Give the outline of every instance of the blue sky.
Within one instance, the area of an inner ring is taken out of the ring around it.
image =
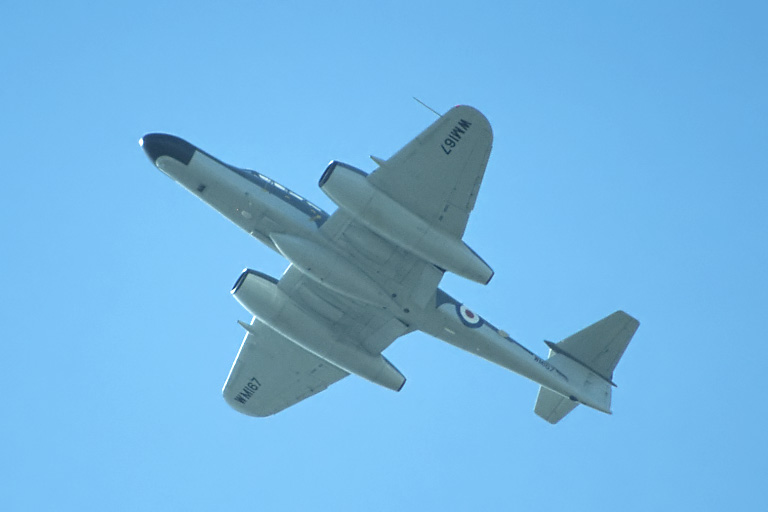
[[[767,8],[762,2],[360,2],[26,2],[7,0],[0,16],[0,120],[4,198],[0,203],[2,300],[0,460],[0,502],[5,510],[294,510],[489,510],[550,508],[554,510],[742,510],[757,504],[768,470],[763,408],[766,316],[768,311],[768,152]],[[249,316],[228,293],[244,266],[280,276],[287,263],[154,169],[136,142],[145,132],[178,134],[228,163],[261,171],[330,211],[335,207],[315,185],[327,162],[335,158],[371,172],[370,154],[387,158],[435,119],[412,95],[443,112],[458,103],[476,106],[494,128],[494,149],[465,239],[497,272],[487,287],[447,275],[441,286],[540,355],[547,353],[542,339],[559,340],[619,308],[640,319],[641,327],[616,371],[612,417],[581,407],[554,427],[532,414],[537,385],[420,333],[398,340],[385,354],[409,379],[401,393],[394,393],[353,377],[275,417],[259,420],[236,414],[219,394],[244,333],[235,321]]]

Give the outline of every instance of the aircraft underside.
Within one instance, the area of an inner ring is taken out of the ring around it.
[[[491,151],[492,133],[487,119],[472,107],[460,106],[450,110],[388,160],[373,158],[379,166],[371,175],[340,162],[330,162],[318,185],[340,207],[331,215],[263,174],[228,165],[180,138],[164,134],[147,134],[140,143],[156,167],[289,262],[289,267],[279,280],[247,268],[231,290],[233,295],[253,317],[249,323],[241,322],[247,332],[223,389],[224,399],[237,411],[254,416],[269,416],[321,391],[351,373],[398,392],[406,379],[382,353],[396,338],[417,329],[531,379],[542,385],[534,412],[554,424],[580,403],[610,414],[613,371],[640,323],[620,310],[559,343],[550,343],[549,356],[541,358],[437,287],[446,270],[484,285],[494,276],[491,267],[461,240],[474,205]]]

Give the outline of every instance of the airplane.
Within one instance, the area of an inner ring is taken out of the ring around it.
[[[313,203],[261,173],[228,165],[177,136],[159,133],[146,134],[139,142],[151,162],[161,171],[271,249],[286,257],[290,265],[279,280],[256,270],[245,269],[230,292],[252,317],[250,322],[237,322],[247,331],[221,393],[228,404],[238,412],[257,417],[270,416],[316,394],[352,373],[389,389],[400,392],[407,378],[381,353],[399,337],[419,330],[535,381],[540,385],[534,412],[554,425],[580,404],[610,414],[614,370],[640,323],[620,310],[557,343],[547,342],[548,357],[539,357],[438,287],[445,271],[487,285],[494,273],[490,266],[462,240],[490,155],[493,137],[490,124],[484,115],[470,106],[455,106],[387,160],[372,156],[377,168],[369,174],[343,162],[331,161],[319,179],[319,187],[339,207],[331,216]]]

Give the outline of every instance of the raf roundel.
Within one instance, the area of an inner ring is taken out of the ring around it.
[[[472,328],[476,328],[481,327],[482,321],[481,317],[473,312],[464,305],[457,305],[458,314],[462,322],[467,326]]]

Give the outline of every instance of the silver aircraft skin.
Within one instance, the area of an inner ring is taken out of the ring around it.
[[[247,332],[223,388],[223,397],[236,411],[253,416],[269,416],[321,391],[351,373],[398,392],[406,379],[381,353],[396,339],[415,330],[422,331],[540,383],[535,413],[554,424],[580,404],[610,414],[613,371],[640,323],[620,310],[560,342],[550,343],[548,357],[538,356],[437,287],[446,270],[485,285],[494,272],[462,239],[471,210],[474,206],[492,147],[492,130],[486,118],[472,107],[457,105],[389,159],[371,157],[378,166],[370,175],[341,162],[330,162],[318,185],[340,207],[331,215],[294,192],[258,172],[238,168],[217,159],[178,137],[156,133],[145,135],[139,143],[157,168],[271,249],[283,255],[290,263],[280,280],[247,268],[234,284],[231,294],[253,316],[249,323],[239,322]]]

